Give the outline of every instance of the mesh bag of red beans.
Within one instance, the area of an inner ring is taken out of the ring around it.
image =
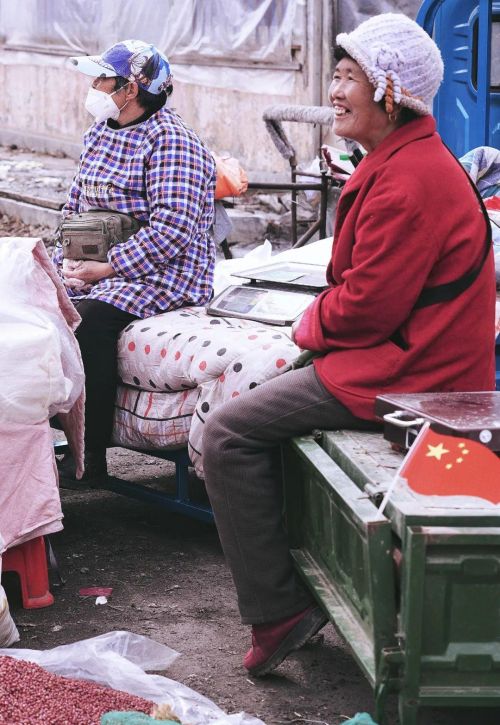
[[[0,725],[99,725],[102,714],[112,711],[135,711],[149,714],[154,704],[142,698],[87,681],[62,677],[48,672],[36,664],[6,656],[0,656]]]

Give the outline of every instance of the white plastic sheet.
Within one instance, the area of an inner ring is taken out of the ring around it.
[[[171,0],[167,3],[153,3],[141,0],[72,0],[62,3],[41,3],[37,0],[19,0],[15,4],[7,0],[0,0],[0,17],[6,45],[10,47],[22,46],[66,48],[79,53],[97,53],[117,41],[133,36],[153,42],[176,61],[195,55],[201,58],[216,58],[281,64],[290,62],[297,0],[220,0]]]
[[[295,76],[293,71],[258,68],[249,68],[225,67],[190,64],[191,65],[175,63],[171,65],[174,78],[174,85],[176,81],[213,88],[231,89],[246,93],[265,94],[283,96],[291,96],[294,91]]]
[[[236,272],[238,273],[261,266],[271,259],[272,251],[272,244],[266,239],[262,244],[254,248],[242,257],[219,261],[215,266],[214,279],[214,293],[217,294],[233,284],[241,284],[243,279],[231,276]]]
[[[33,249],[37,243],[37,239],[0,238],[0,421],[7,422],[32,424],[41,422],[57,412],[68,412],[80,395],[84,384],[83,370],[72,332],[61,314],[57,292],[52,281],[41,267],[34,262]]]
[[[159,675],[148,675],[145,670],[165,670],[179,655],[174,650],[143,636],[124,631],[108,633],[89,639],[43,651],[24,649],[12,649],[0,650],[0,654],[36,663],[52,673],[68,677],[90,680],[146,699],[156,703],[168,703],[172,710],[181,721],[195,725],[264,725],[262,721],[244,713],[227,715],[209,699],[182,684]]]
[[[114,43],[132,36],[153,43],[169,56],[175,80],[205,86],[234,89],[247,92],[289,95],[293,93],[295,78],[293,48],[305,45],[305,0],[210,0],[171,0],[167,3],[155,3],[144,0],[69,0],[63,3],[41,3],[37,0],[23,0],[13,3],[8,0],[0,0],[0,26],[6,48],[12,50],[37,52],[36,64],[54,63],[59,55],[92,54],[100,52]],[[20,62],[19,53],[3,53],[1,63]],[[29,59],[29,52],[25,56],[24,63]]]
[[[363,21],[377,14],[388,12],[398,12],[407,15],[414,20],[423,0],[338,0],[337,6],[338,10],[337,24],[338,32],[342,31],[349,32]]]

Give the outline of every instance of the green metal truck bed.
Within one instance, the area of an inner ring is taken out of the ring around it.
[[[402,461],[402,455],[392,450],[381,434],[346,431],[297,438],[283,447],[283,465],[286,518],[294,562],[348,644],[374,690],[377,722],[382,722],[386,695],[392,691],[398,694],[401,725],[415,725],[420,705],[478,705],[500,706],[500,518],[496,509],[475,500],[447,506],[446,500],[423,499],[398,488],[382,516],[376,508]]]

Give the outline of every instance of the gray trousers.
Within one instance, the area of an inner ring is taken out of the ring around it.
[[[315,428],[328,429],[356,428],[373,429],[377,424],[357,418],[328,392],[317,377],[313,365],[285,373],[224,404],[208,418],[203,437],[203,456],[206,485],[224,553],[235,583],[242,622],[246,624],[267,623],[295,614],[310,604],[312,599],[294,571],[282,518],[282,488],[279,467],[279,444],[296,435],[306,434]]]

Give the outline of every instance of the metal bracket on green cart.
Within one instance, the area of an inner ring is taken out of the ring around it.
[[[385,709],[387,697],[390,693],[401,691],[402,681],[400,674],[402,665],[404,664],[404,654],[399,647],[382,648],[382,653],[377,680],[377,684],[374,691],[375,705],[375,717],[376,721],[379,725],[383,725]]]

